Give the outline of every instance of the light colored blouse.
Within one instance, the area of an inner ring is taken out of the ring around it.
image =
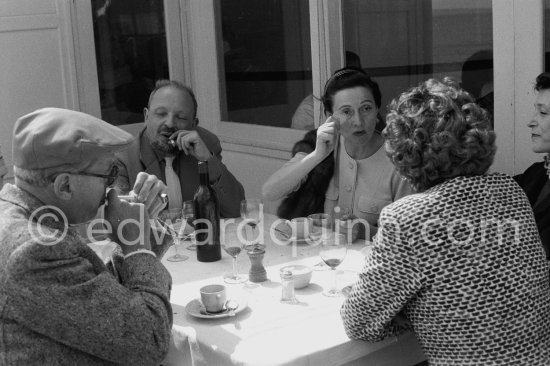
[[[326,193],[325,206],[325,213],[334,213],[334,208],[338,206],[341,212],[351,213],[358,218],[366,220],[369,224],[371,233],[367,237],[371,237],[376,233],[378,226],[378,219],[382,208],[404,196],[413,193],[411,185],[398,174],[387,156],[383,146],[371,156],[358,160],[353,159],[346,151],[342,137],[339,144],[338,159],[335,169],[335,175],[332,179]]]
[[[344,138],[341,137],[337,154],[338,158],[335,165],[335,173],[329,185],[326,194],[324,212],[334,214],[334,209],[338,206],[341,212],[347,211],[360,219],[364,219],[369,223],[370,235],[365,236],[369,239],[377,232],[377,222],[382,208],[404,196],[414,192],[409,183],[401,178],[387,156],[383,146],[371,156],[364,159],[356,160],[349,156],[345,149]],[[297,190],[307,179],[308,171],[296,171],[279,177],[281,184],[269,184],[270,188],[266,190],[264,185],[264,198],[270,200],[278,200]],[[298,153],[281,168],[280,172],[286,170],[293,165],[297,164],[308,155],[304,153]],[[290,190],[285,182],[290,180],[299,181]]]

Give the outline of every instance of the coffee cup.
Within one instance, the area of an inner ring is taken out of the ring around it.
[[[222,285],[215,284],[205,286],[200,289],[201,299],[203,305],[206,311],[210,313],[218,313],[224,310],[224,308],[226,301],[226,287]]]
[[[292,232],[291,236],[294,238],[299,239],[303,239],[310,235],[310,223],[307,217],[300,217],[296,218],[295,218],[290,221],[290,225]]]
[[[331,215],[322,213],[320,214],[314,214],[307,216],[310,221],[311,229],[310,237],[315,240],[325,240],[331,237],[333,230],[332,219]]]

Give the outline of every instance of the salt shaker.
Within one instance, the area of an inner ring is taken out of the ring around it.
[[[249,247],[251,248],[246,248],[251,264],[249,272],[249,281],[256,283],[262,282],[267,280],[267,273],[264,267],[262,262],[265,254],[265,250],[261,249],[258,245],[253,245]]]
[[[294,289],[294,284],[293,273],[289,270],[285,270],[281,272],[282,293],[280,302],[287,304],[294,304],[298,303],[298,302],[295,296]]]

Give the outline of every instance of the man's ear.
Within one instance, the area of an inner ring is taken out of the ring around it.
[[[199,119],[196,117],[193,122],[193,128],[197,127],[199,123]]]
[[[148,116],[148,114],[149,112],[147,107],[146,106],[143,110],[144,117],[144,121],[146,121]]]
[[[69,200],[72,198],[73,192],[72,188],[71,175],[67,173],[63,173],[58,175],[55,179],[53,183],[54,194],[61,200]]]

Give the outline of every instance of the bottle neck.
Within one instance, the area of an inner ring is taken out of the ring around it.
[[[209,184],[208,162],[199,161],[198,165],[199,175],[200,185],[203,185],[208,186]]]

